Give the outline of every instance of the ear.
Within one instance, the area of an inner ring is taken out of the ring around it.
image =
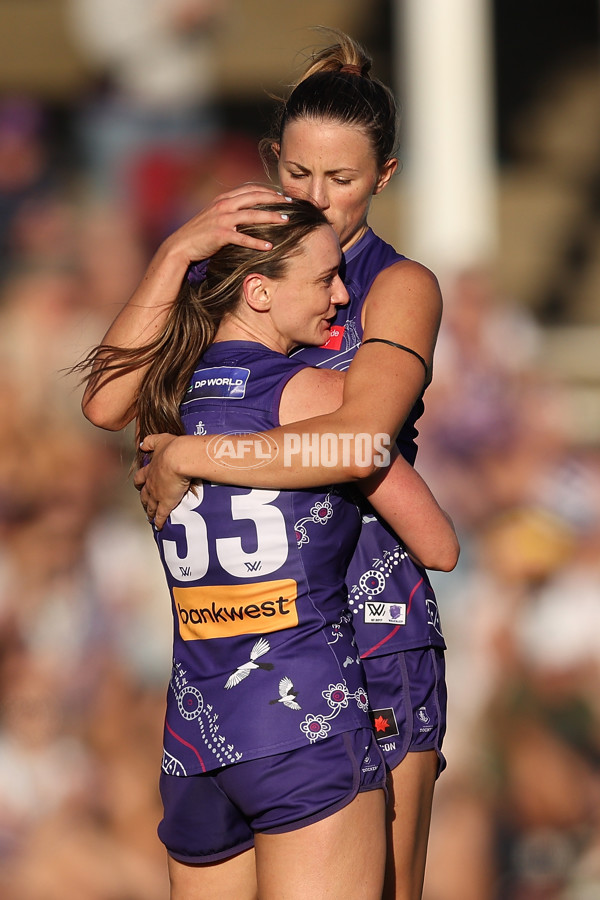
[[[397,158],[389,158],[383,166],[381,170],[373,193],[376,194],[380,193],[386,186],[397,169],[398,166],[398,162]]]
[[[252,309],[259,312],[268,311],[271,305],[271,297],[269,289],[270,284],[269,279],[262,275],[257,273],[253,273],[245,277],[242,286],[242,290],[244,302]]]
[[[279,160],[281,151],[280,144],[277,142],[272,142],[270,146],[270,148],[274,156],[277,160]]]

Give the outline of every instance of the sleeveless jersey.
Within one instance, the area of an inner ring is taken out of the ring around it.
[[[360,512],[340,491],[323,489],[294,491],[260,490],[204,483],[189,491],[156,537],[171,595],[174,620],[174,655],[165,722],[163,768],[168,774],[187,775],[213,770],[232,763],[286,751],[358,727],[370,727],[364,677],[348,612],[344,576],[360,530]],[[241,433],[252,443],[252,433],[277,427],[280,396],[287,381],[306,365],[253,342],[225,342],[213,344],[199,361],[180,410],[186,434],[225,434],[211,446],[223,464],[245,448],[226,435]]]
[[[349,566],[346,580],[358,645],[362,658],[425,646],[445,647],[436,598],[425,571],[410,559],[398,538],[364,499],[361,503],[363,523],[358,545]],[[362,340],[361,312],[364,301],[377,275],[384,269],[406,258],[368,229],[364,236],[345,253],[340,271],[350,298],[347,306],[338,308],[328,342],[322,347],[299,348],[292,355],[293,360],[302,360],[313,366],[347,370]],[[423,413],[423,399],[422,394],[415,404],[401,430],[397,441],[400,452],[413,465],[417,452],[417,421]]]

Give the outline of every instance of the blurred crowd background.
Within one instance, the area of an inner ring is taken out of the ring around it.
[[[134,435],[101,433],[83,420],[77,378],[65,373],[100,337],[137,282],[159,241],[219,191],[247,180],[266,180],[255,144],[268,127],[274,100],[303,62],[297,51],[316,43],[309,24],[337,25],[365,43],[374,56],[376,73],[402,93],[401,71],[391,45],[393,2],[292,3],[253,0],[3,0],[0,10],[0,892],[3,900],[166,900],[165,856],[156,836],[163,705],[170,663],[171,612],[154,545],[129,475]],[[437,788],[424,900],[596,900],[600,895],[600,347],[600,78],[598,0],[523,4],[501,0],[491,3],[499,238],[497,256],[443,275],[445,317],[421,430],[419,467],[455,520],[463,551],[456,571],[434,578],[447,640],[450,701],[446,770]],[[402,219],[403,173],[372,210],[375,228],[402,251],[410,247],[410,232]]]

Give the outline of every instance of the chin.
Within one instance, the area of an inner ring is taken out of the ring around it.
[[[311,346],[318,347],[327,342],[329,338],[329,332],[322,334],[316,334],[314,333],[309,336],[306,336],[302,343],[305,346]]]

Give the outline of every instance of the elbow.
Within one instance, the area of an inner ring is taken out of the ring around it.
[[[435,570],[448,573],[454,570],[458,562],[459,556],[459,550],[456,553],[447,555],[444,559],[438,561],[438,565],[429,567],[433,570]]]
[[[100,403],[95,402],[94,398],[88,399],[84,398],[81,408],[84,416],[91,424],[102,429],[115,432],[124,429],[133,417],[130,415],[117,417],[113,414]]]
[[[434,571],[451,572],[456,566],[458,562],[460,554],[460,547],[457,537],[454,541],[450,541],[442,547],[437,547],[432,552],[430,557],[419,559],[424,568]]]
[[[381,466],[377,464],[377,461],[374,457],[367,461],[358,460],[355,458],[351,458],[347,465],[345,464],[342,471],[339,474],[338,481],[361,482],[377,474],[381,474]]]
[[[414,553],[407,547],[408,553],[415,562],[423,568],[433,571],[448,572],[452,571],[457,565],[460,554],[460,547],[458,539],[454,531],[444,540],[438,540],[433,543],[427,548],[421,547],[419,553]]]
[[[367,497],[377,486],[382,476],[386,474],[398,454],[390,449],[388,435],[378,433],[372,434],[368,430],[355,435],[348,426],[347,430],[341,430],[338,435],[337,447],[334,445],[338,466],[332,472],[337,482],[363,482],[364,487],[363,491]],[[374,476],[378,476],[376,483],[367,488],[367,481]]]

